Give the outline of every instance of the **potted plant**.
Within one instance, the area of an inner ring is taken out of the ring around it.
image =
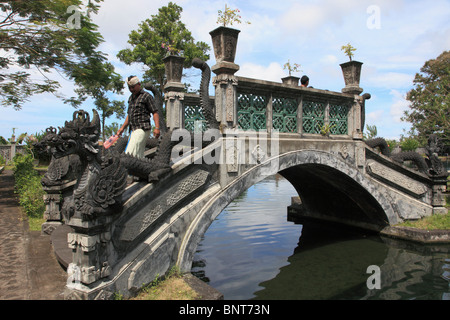
[[[165,72],[167,79],[167,83],[174,82],[181,82],[182,75],[185,57],[179,56],[180,52],[175,46],[165,42],[160,46],[166,50],[167,50],[167,54],[163,61],[165,64]]]
[[[298,86],[298,85],[300,78],[295,76],[292,76],[292,72],[299,72],[300,65],[296,63],[292,64],[291,65],[290,60],[288,60],[288,61],[284,66],[285,71],[287,69],[289,73],[289,77],[282,78],[283,85],[284,84],[291,86]]]
[[[357,50],[349,43],[346,45],[341,47],[341,49],[349,58],[349,62],[344,63],[340,64],[343,74],[346,87],[341,91],[345,93],[359,94],[363,92],[363,89],[359,87],[360,82],[361,70],[363,63],[358,61],[352,60],[354,54],[353,52]]]
[[[227,26],[229,25],[233,25],[233,23],[241,24],[241,17],[238,9],[232,10],[225,4],[225,11],[219,10],[218,13],[218,18],[217,23],[221,25],[221,26],[214,30],[210,32],[212,39],[216,61],[219,62],[225,61],[226,62],[234,63],[238,38],[240,30],[234,29]],[[244,23],[250,24],[250,22],[246,22]]]

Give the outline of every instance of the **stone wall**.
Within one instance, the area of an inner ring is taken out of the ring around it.
[[[16,153],[26,154],[25,146],[21,145],[1,145],[0,148],[0,154],[7,162],[12,161],[12,159]]]

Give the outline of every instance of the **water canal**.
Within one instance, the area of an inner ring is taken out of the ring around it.
[[[192,273],[223,293],[226,300],[267,299],[378,299],[401,300],[409,299],[432,300],[450,300],[450,247],[445,245],[431,246],[414,244],[410,242],[394,240],[350,229],[338,228],[332,225],[307,223],[300,225],[287,221],[287,208],[296,192],[289,182],[277,174],[251,187],[225,209],[211,225],[199,245],[193,262]],[[379,267],[379,276],[380,289],[368,289],[368,282],[374,284],[377,280],[369,280],[373,273],[367,270],[371,266]]]

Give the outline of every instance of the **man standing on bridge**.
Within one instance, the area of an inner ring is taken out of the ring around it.
[[[156,139],[160,136],[159,121],[159,116],[152,96],[142,88],[140,81],[137,76],[130,76],[127,80],[127,84],[129,89],[132,94],[129,98],[128,103],[128,113],[124,123],[117,133],[120,137],[126,127],[130,125],[131,136],[127,148],[125,152],[136,157],[143,158],[145,150],[146,142],[150,134],[151,126],[151,114],[153,114],[155,124],[154,135]]]

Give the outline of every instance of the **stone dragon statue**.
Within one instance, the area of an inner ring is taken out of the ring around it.
[[[142,181],[152,182],[157,181],[163,176],[171,171],[171,156],[172,148],[180,141],[172,141],[172,131],[178,128],[168,129],[162,112],[163,98],[158,89],[146,83],[145,88],[153,92],[157,109],[160,116],[161,135],[159,139],[148,138],[146,149],[156,148],[156,152],[151,153],[145,158],[138,158],[125,153],[125,149],[128,141],[127,137],[120,138],[113,147],[106,149],[98,143],[101,129],[99,115],[94,109],[92,122],[88,113],[82,110],[74,112],[72,121],[66,121],[64,127],[60,127],[58,132],[56,128],[51,127],[47,129],[45,137],[40,143],[40,148],[45,147],[52,157],[48,170],[42,180],[42,185],[47,188],[58,187],[73,183],[72,192],[65,195],[61,212],[66,222],[72,217],[90,220],[119,211],[122,204],[122,195],[127,185],[128,174],[137,177]],[[209,99],[208,90],[210,75],[209,65],[198,59],[194,59],[193,65],[202,70],[202,80],[200,88],[200,93],[201,104],[207,121],[210,128],[218,128],[218,123],[215,118],[214,112]]]
[[[402,164],[406,161],[412,161],[417,167],[419,171],[431,177],[436,175],[437,177],[447,175],[444,167],[441,161],[438,157],[438,153],[442,147],[440,142],[438,136],[433,134],[429,136],[428,143],[426,147],[426,158],[422,157],[419,153],[412,151],[402,152],[394,154],[391,154],[390,150],[386,141],[384,138],[376,138],[364,141],[370,148],[379,148],[381,154],[390,158],[396,162]]]
[[[72,121],[66,121],[64,127],[60,128],[58,134],[55,128],[49,128],[43,142],[47,146],[52,158],[48,170],[41,181],[44,187],[57,186],[75,180],[71,196],[65,196],[61,212],[67,222],[72,216],[84,220],[90,220],[109,213],[114,208],[121,205],[121,197],[127,182],[127,170],[116,154],[104,152],[98,143],[100,131],[100,120],[98,114],[94,109],[94,117],[91,122],[89,114],[81,110],[74,112]]]
[[[157,147],[156,153],[150,158],[137,158],[124,153],[127,139],[122,137],[115,146],[107,150],[100,146],[98,142],[100,131],[100,121],[97,111],[93,110],[93,121],[87,112],[82,110],[74,112],[72,121],[66,121],[64,127],[59,128],[59,134],[55,128],[47,128],[47,133],[41,144],[47,145],[47,150],[53,155],[48,170],[42,180],[42,185],[47,188],[65,184],[76,180],[71,197],[65,197],[61,211],[65,219],[69,219],[73,216],[79,217],[85,220],[90,220],[113,211],[123,203],[121,197],[127,184],[127,175],[133,175],[149,182],[156,181],[163,175],[171,170],[170,162],[171,150],[175,142],[171,140],[171,133],[164,125],[165,131],[160,140],[151,139],[146,143],[152,147]]]

